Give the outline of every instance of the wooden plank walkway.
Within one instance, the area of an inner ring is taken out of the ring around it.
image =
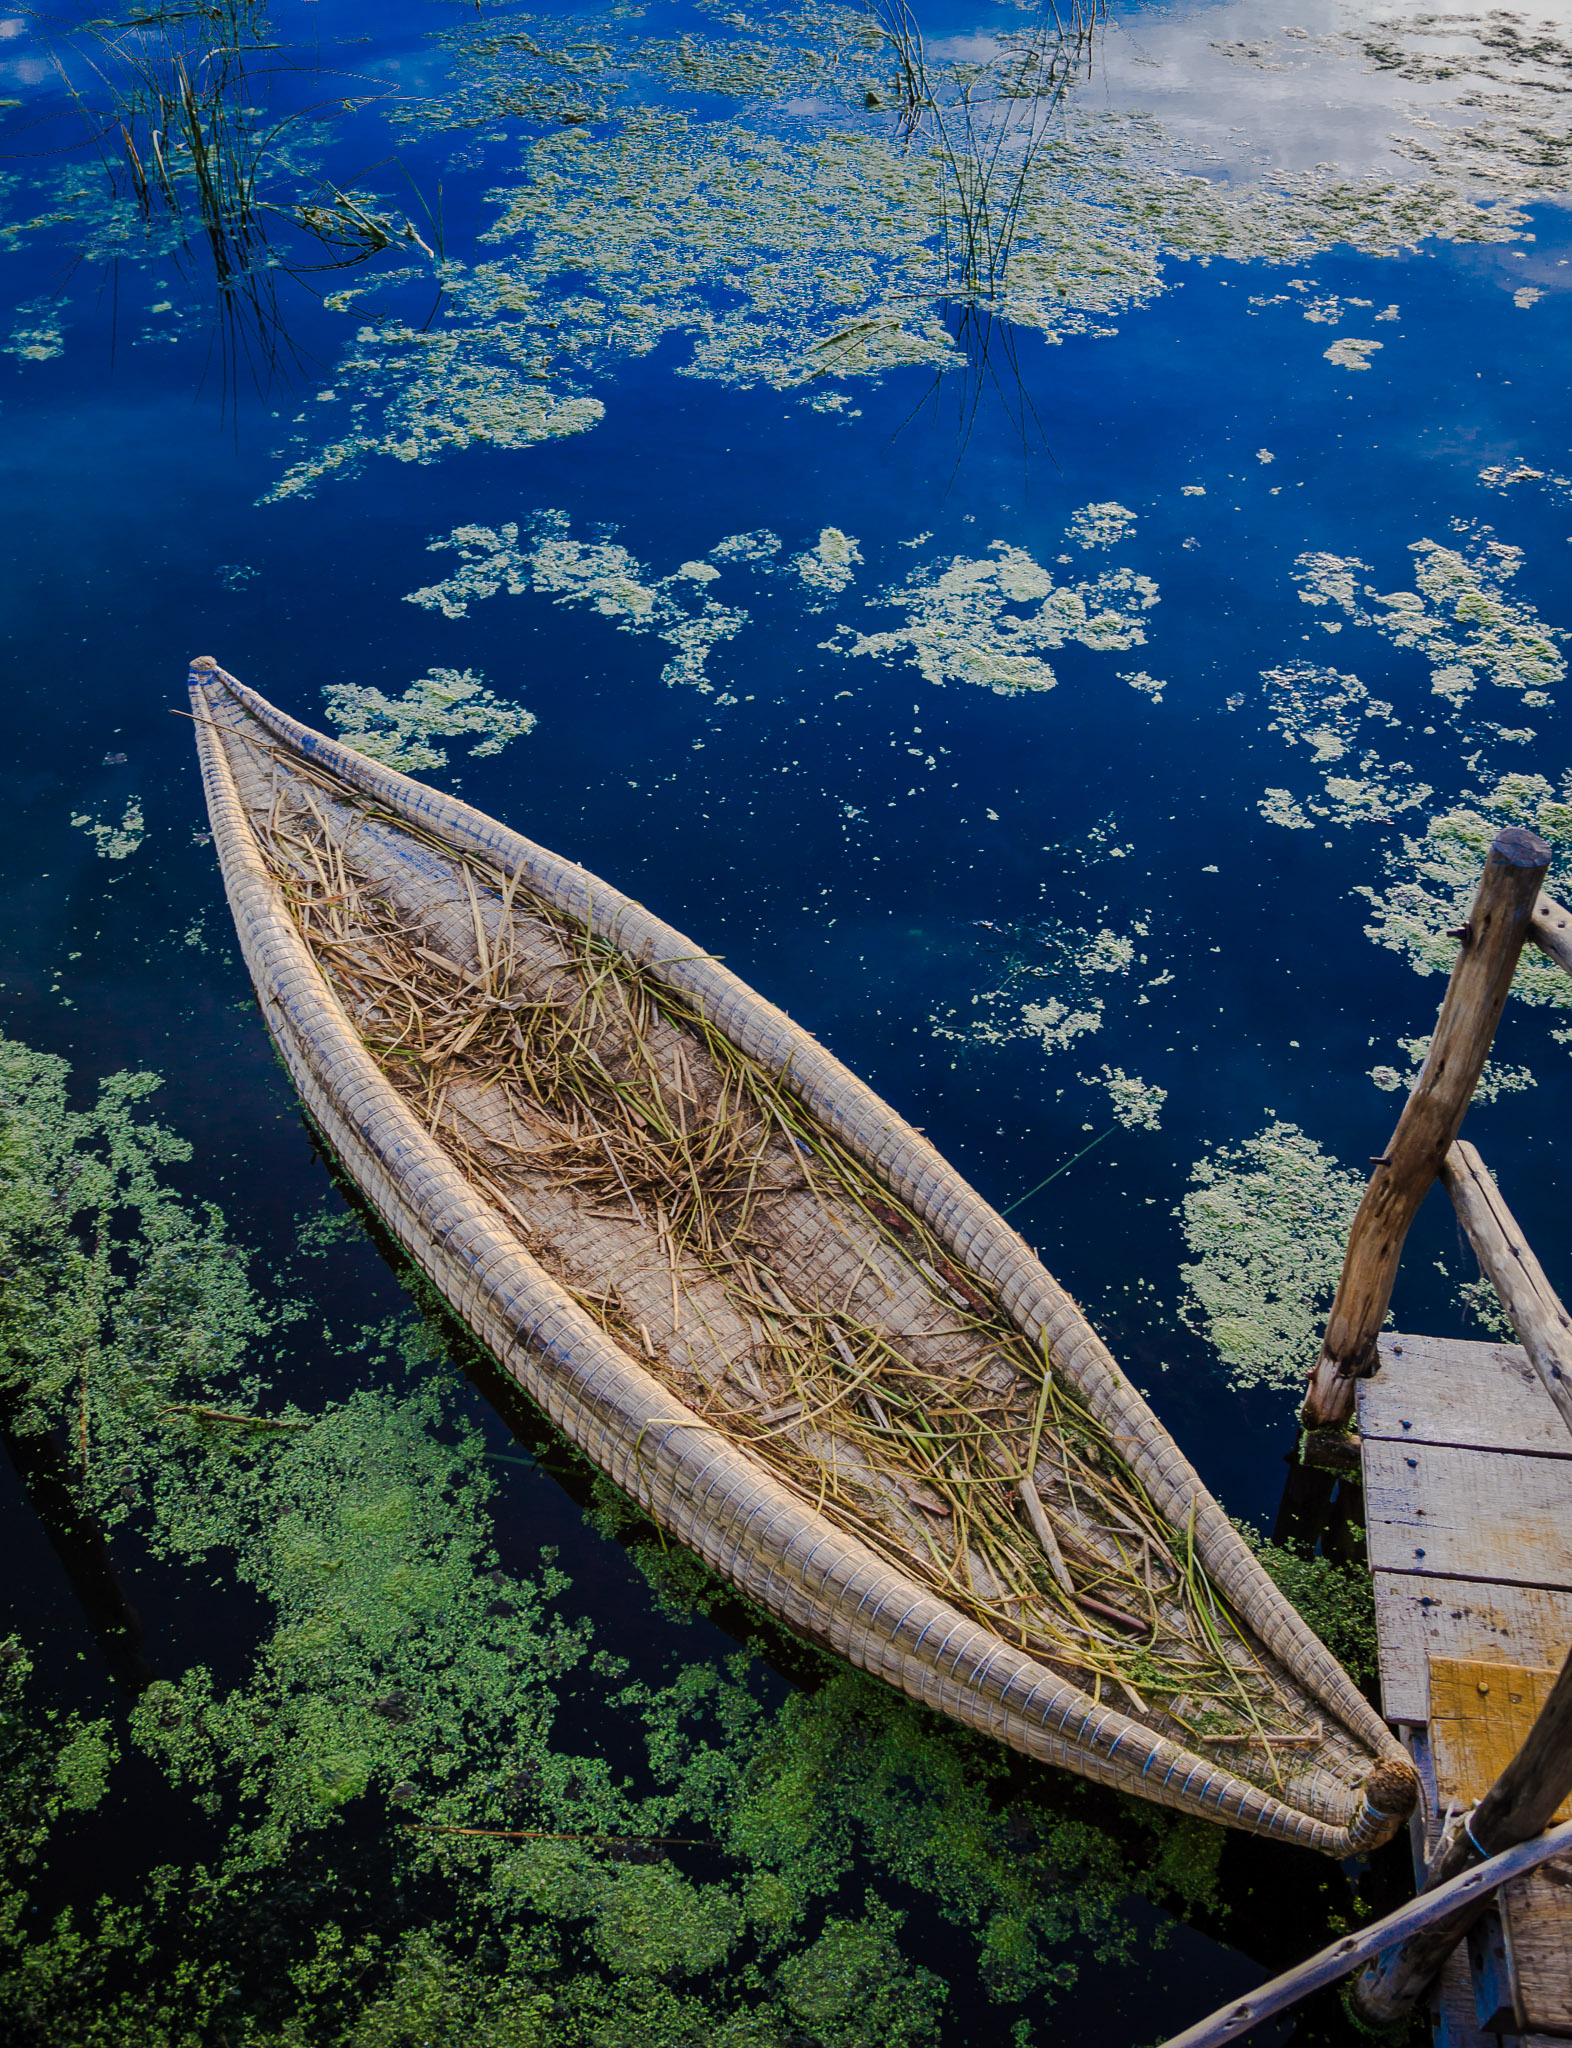
[[[1357,1384],[1370,1563],[1375,1585],[1383,1710],[1400,1731],[1420,1771],[1426,1798],[1414,1824],[1416,1863],[1428,1860],[1448,1812],[1473,1804],[1516,1750],[1572,1642],[1572,1437],[1520,1346],[1387,1334],[1380,1339],[1381,1371]],[[1443,1976],[1436,2018],[1437,2048],[1534,2048],[1572,2039],[1572,1858],[1562,1858],[1505,1890],[1500,1909],[1473,1940],[1474,1968],[1455,1954]]]

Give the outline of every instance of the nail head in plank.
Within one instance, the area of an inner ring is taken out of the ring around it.
[[[1429,1717],[1428,1663],[1432,1656],[1474,1657],[1518,1664],[1558,1668],[1572,1645],[1572,1593],[1376,1571],[1374,1582],[1383,1710],[1387,1720],[1422,1725]]]
[[[1380,1370],[1357,1386],[1359,1428],[1364,1438],[1466,1445],[1483,1449],[1537,1453],[1572,1460],[1572,1438],[1521,1346],[1508,1344],[1386,1333],[1379,1342]]]
[[[1430,1658],[1430,1720],[1438,1798],[1460,1808],[1475,1806],[1519,1752],[1555,1683],[1560,1667],[1527,1666],[1480,1658],[1440,1656]],[[1572,1799],[1559,1806],[1553,1820],[1572,1819]]]
[[[1366,1442],[1363,1456],[1370,1569],[1572,1590],[1572,1461],[1420,1443]]]

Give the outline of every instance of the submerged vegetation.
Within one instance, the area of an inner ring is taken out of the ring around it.
[[[445,1356],[455,1339],[414,1277],[412,1310],[359,1336],[364,1384],[342,1399],[304,1406],[285,1398],[291,1312],[264,1312],[218,1212],[184,1203],[167,1182],[185,1149],[137,1109],[157,1085],[150,1075],[113,1077],[90,1110],[66,1109],[64,1063],[0,1040],[0,1219],[6,1262],[4,1393],[10,1428],[85,1438],[81,1499],[178,1566],[245,1590],[263,1626],[241,1669],[224,1678],[200,1664],[146,1679],[120,1726],[53,1714],[16,1643],[0,1645],[0,1755],[9,1825],[1,1836],[0,2001],[23,2038],[55,2043],[161,2039],[356,2048],[417,2038],[571,2047],[612,2038],[632,2048],[702,2035],[750,2047],[807,2032],[831,2048],[934,2042],[946,1991],[902,1931],[913,1901],[952,1924],[998,1999],[1049,1995],[1075,1975],[1067,1953],[1130,1956],[1137,1936],[1122,1901],[1140,1894],[1188,1907],[1210,1902],[1222,1836],[1051,1774],[1023,1775],[997,1747],[938,1724],[883,1687],[797,1646],[798,1689],[785,1694],[759,1656],[782,1647],[763,1617],[743,1617],[747,1648],[642,1679],[595,1644],[553,1551],[500,1566],[492,1515],[502,1480]],[[42,1920],[28,1910],[40,1854],[71,1821],[115,1793],[128,1749],[156,1767],[175,1803],[208,1817],[204,1860],[163,1864],[88,1907]],[[682,1611],[737,1603],[693,1562],[674,1559],[627,1503],[601,1485],[596,1515]],[[308,1225],[301,1249],[346,1243],[343,1217]],[[100,1334],[84,1353],[80,1317],[90,1299]]]

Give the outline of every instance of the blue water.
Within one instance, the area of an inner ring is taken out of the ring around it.
[[[593,430],[519,450],[477,444],[419,466],[376,455],[307,496],[266,503],[295,414],[311,416],[356,323],[316,300],[362,271],[278,282],[278,325],[223,331],[203,262],[100,261],[68,220],[3,256],[9,304],[66,297],[59,355],[0,361],[7,724],[0,820],[4,1032],[72,1062],[76,1099],[125,1066],[166,1075],[158,1112],[193,1145],[178,1185],[222,1206],[234,1237],[280,1263],[330,1186],[249,998],[206,833],[183,688],[187,658],[205,652],[308,722],[339,683],[399,692],[433,667],[474,671],[539,724],[493,759],[450,745],[449,787],[643,899],[825,1040],[1003,1208],[1099,1141],[1012,1213],[1233,1513],[1269,1525],[1294,1431],[1289,1391],[1235,1388],[1210,1345],[1180,1321],[1181,1203],[1195,1162],[1285,1119],[1353,1169],[1381,1150],[1399,1103],[1366,1076],[1430,1023],[1442,985],[1365,937],[1366,901],[1403,834],[1510,769],[1560,780],[1560,715],[1480,684],[1467,715],[1535,729],[1488,754],[1432,694],[1424,656],[1366,625],[1325,635],[1292,579],[1306,551],[1360,558],[1379,592],[1411,589],[1414,542],[1459,545],[1454,521],[1486,522],[1523,556],[1510,599],[1551,627],[1563,620],[1569,503],[1553,487],[1568,448],[1566,210],[1539,198],[1515,238],[1370,257],[1336,245],[1288,263],[1165,260],[1169,289],[1055,345],[1025,325],[997,333],[986,364],[843,379],[840,411],[688,376],[685,338],[598,365],[580,384],[606,407]],[[857,1875],[911,1912],[906,1939],[952,1983],[944,2040],[998,2039],[1024,2013],[1042,2038],[1147,2042],[1299,1952],[1345,1899],[1338,1874],[1236,1842],[1223,1869],[1232,1919],[1208,1915],[1150,1949],[1168,1909],[1135,1903],[1136,1962],[1102,1964],[1068,1927],[1061,1952],[1081,1973],[1055,2004],[991,2005],[968,1937],[866,1845]],[[1012,696],[821,645],[899,622],[879,592],[1000,540],[1072,581],[1124,564],[1159,586],[1141,647],[1051,652],[1057,688]],[[656,579],[759,527],[782,537],[771,574],[729,564],[709,593],[751,616],[708,656],[714,694],[660,680],[671,647],[582,605],[500,593],[453,620],[402,601],[457,566],[427,547],[459,526],[501,527],[553,507],[578,539],[612,538]],[[1300,659],[1356,673],[1405,729],[1389,746],[1435,794],[1385,822],[1284,830],[1259,810],[1268,788],[1318,795],[1310,754],[1273,731],[1260,673]],[[718,1622],[673,1619],[547,1468],[498,1464],[497,1545],[510,1571],[556,1542],[601,1640],[653,1677],[734,1647]],[[336,116],[320,160],[429,230],[439,185],[446,254],[473,265],[531,123],[393,139],[377,107]],[[302,69],[270,79],[271,106],[342,97],[345,76],[438,91],[460,10],[286,5],[274,33]],[[1538,1089],[1476,1109],[1470,1124],[1535,1244],[1564,1237],[1567,1199],[1549,1138],[1565,1081],[1554,1011],[1513,1006],[1496,1056],[1531,1067]],[[51,1853],[46,1905],[213,1852],[208,1827],[141,1761]],[[59,1704],[125,1717],[23,1488],[4,1490],[12,1621]],[[249,1594],[151,1557],[128,1528],[114,1550],[166,1676],[200,1659],[240,1680],[262,1615]],[[294,1399],[336,1399],[363,1381],[353,1334],[403,1301],[382,1254],[360,1239],[310,1277],[327,1340],[287,1366]],[[95,162],[48,66],[46,28],[20,15],[0,44],[9,170],[26,179]],[[1054,1052],[1017,1025],[1062,927],[1137,936],[1142,965],[1076,984],[1103,1002],[1101,1026]],[[1438,1197],[1415,1229],[1396,1302],[1400,1323],[1459,1332],[1465,1263]],[[830,526],[856,538],[862,564],[826,605],[781,566]],[[1121,1126],[1097,1077],[1106,1063],[1165,1093],[1158,1129]],[[1077,508],[1110,502],[1134,515],[1134,533],[1105,553],[1065,538]],[[75,817],[117,824],[133,795],[145,814],[136,851],[110,860]],[[1402,307],[1387,325],[1305,323],[1314,297]],[[1176,25],[1206,41],[1204,8],[1121,14],[1125,35]],[[1362,372],[1327,363],[1322,351],[1349,331],[1384,339]],[[932,40],[1017,20],[944,9],[925,22]],[[181,309],[174,342],[137,340],[155,294]],[[1521,462],[1546,475],[1493,491],[1479,471]],[[1017,1034],[995,1044],[964,1035],[979,1014],[1005,1016]],[[671,7],[661,33],[718,32],[713,18]],[[508,1454],[509,1428],[475,1395],[471,1418]],[[1261,1905],[1275,1893],[1308,1902],[1286,1931]],[[419,322],[436,300],[421,281],[393,302]],[[1346,2039],[1331,2008],[1293,2038]],[[1126,668],[1162,678],[1160,702],[1118,679]]]

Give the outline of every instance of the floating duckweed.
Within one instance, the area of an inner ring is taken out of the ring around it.
[[[1112,318],[1160,294],[1169,257],[1293,263],[1341,243],[1371,254],[1411,249],[1430,237],[1500,242],[1522,225],[1523,215],[1472,190],[1465,177],[1346,176],[1331,168],[1221,185],[1187,166],[1188,148],[1150,115],[1082,105],[1061,134],[1005,125],[988,178],[1011,187],[1007,232],[982,258],[956,219],[971,219],[977,166],[940,134],[914,136],[870,112],[899,102],[889,51],[857,7],[774,8],[766,35],[714,37],[643,38],[617,18],[572,41],[532,19],[482,21],[446,35],[457,85],[396,115],[430,129],[519,116],[545,131],[524,140],[523,179],[494,195],[502,211],[485,239],[502,252],[496,262],[436,265],[445,310],[432,329],[396,320],[365,330],[333,375],[334,402],[350,406],[348,429],[314,454],[305,448],[272,495],[290,495],[377,450],[418,461],[480,441],[511,448],[592,426],[602,413],[584,381],[677,335],[691,345],[682,375],[783,390],[838,380],[805,401],[823,411],[847,410],[844,382],[918,364],[940,372],[967,359],[947,312],[970,305],[1046,336],[1113,334]],[[936,106],[976,102],[979,67],[927,58],[926,87]],[[982,69],[1006,98],[1024,89],[1019,39],[1001,38]],[[659,103],[675,89],[753,105],[749,121]],[[1341,339],[1329,353],[1335,364],[1364,369],[1377,342]],[[1362,301],[1332,298],[1303,309],[1325,320]],[[790,124],[763,118],[790,93]],[[644,103],[617,99],[642,85]]]
[[[1544,626],[1531,606],[1510,600],[1504,588],[1523,564],[1522,550],[1496,541],[1489,526],[1454,520],[1465,541],[1462,549],[1448,548],[1424,538],[1410,546],[1415,559],[1415,591],[1384,594],[1357,579],[1368,563],[1317,552],[1299,556],[1295,570],[1302,600],[1316,608],[1339,608],[1355,625],[1374,626],[1398,647],[1420,650],[1431,663],[1433,692],[1459,708],[1480,677],[1521,692],[1525,705],[1548,705],[1549,687],[1563,680],[1567,665],[1556,644],[1569,636],[1561,629]]]
[[[725,537],[709,551],[718,560],[757,564],[766,562],[780,551],[782,544],[780,537],[766,528]]]
[[[1152,698],[1154,702],[1161,702],[1166,685],[1165,681],[1153,677],[1143,669],[1131,672],[1119,672],[1120,679],[1138,691]]]
[[[40,362],[51,360],[63,354],[64,346],[62,319],[63,307],[70,302],[52,294],[27,301],[15,309],[19,317],[4,348],[4,352],[23,361]]]
[[[1315,1360],[1324,1319],[1340,1275],[1349,1227],[1364,1192],[1364,1180],[1340,1166],[1296,1125],[1278,1120],[1236,1147],[1221,1147],[1195,1164],[1181,1210],[1183,1235],[1195,1262],[1180,1269],[1189,1297],[1180,1310],[1188,1326],[1212,1343],[1235,1386],[1297,1387]]]
[[[1448,932],[1465,920],[1493,837],[1505,824],[1531,827],[1557,851],[1572,845],[1572,773],[1565,777],[1560,795],[1544,777],[1517,773],[1500,777],[1489,792],[1430,818],[1422,836],[1407,837],[1387,857],[1385,887],[1361,890],[1372,906],[1373,917],[1365,932],[1379,944],[1404,955],[1418,974],[1451,973],[1458,942]],[[1512,992],[1528,1004],[1572,1007],[1572,987],[1562,969],[1536,951],[1525,947],[1514,977]]]
[[[466,615],[471,602],[487,599],[502,591],[517,596],[531,591],[550,596],[557,604],[587,604],[631,634],[652,633],[676,650],[662,673],[664,681],[712,691],[704,666],[713,647],[736,634],[748,620],[748,613],[699,594],[718,573],[702,562],[685,563],[672,575],[654,582],[626,549],[610,541],[578,542],[570,536],[568,514],[542,509],[522,524],[507,521],[500,529],[467,525],[430,544],[431,552],[457,552],[462,566],[443,582],[408,593],[405,600],[455,620]],[[732,541],[756,544],[775,536],[732,536]],[[725,559],[756,559],[738,549]]]
[[[1137,522],[1135,514],[1115,501],[1088,504],[1072,514],[1066,529],[1068,537],[1084,549],[1112,547],[1133,535]]]
[[[856,540],[834,527],[825,527],[813,547],[793,558],[788,566],[810,589],[836,595],[845,589],[863,559]]]
[[[1561,193],[1572,187],[1572,118],[1567,107],[1564,81],[1572,53],[1559,24],[1499,10],[1483,15],[1420,13],[1349,30],[1347,39],[1373,68],[1426,84],[1446,84],[1454,89],[1453,108],[1467,108],[1476,118],[1461,123],[1415,117],[1412,130],[1392,139],[1398,153],[1436,177],[1482,182],[1509,193]]]
[[[1369,721],[1392,729],[1401,726],[1389,701],[1373,698],[1358,677],[1300,660],[1261,673],[1274,715],[1267,728],[1281,732],[1288,745],[1306,745],[1316,766],[1329,768],[1358,747],[1357,775],[1344,770],[1324,775],[1322,796],[1299,801],[1284,789],[1269,789],[1257,808],[1269,822],[1292,829],[1309,828],[1314,819],[1347,827],[1360,823],[1390,823],[1396,813],[1419,806],[1433,793],[1429,785],[1397,779],[1413,775],[1412,765],[1401,761],[1383,764],[1377,750],[1367,744]],[[1304,576],[1322,602],[1327,584],[1340,590],[1351,565],[1319,555]]]
[[[1168,1090],[1144,1083],[1139,1077],[1125,1074],[1121,1068],[1104,1063],[1098,1075],[1078,1077],[1087,1085],[1104,1087],[1107,1091],[1111,1113],[1118,1124],[1128,1129],[1158,1130],[1160,1126],[1160,1110],[1167,1097]]]
[[[1142,615],[1160,600],[1154,581],[1125,568],[1106,572],[1092,581],[1055,587],[1051,574],[1025,551],[998,540],[990,544],[990,558],[953,557],[947,567],[918,569],[901,585],[885,590],[875,602],[907,613],[906,626],[885,632],[856,635],[845,625],[827,646],[847,656],[867,655],[888,662],[903,657],[932,683],[965,682],[1006,694],[1054,688],[1057,678],[1041,654],[1072,641],[1097,651],[1127,649],[1145,644]],[[1036,605],[1033,611],[1006,609]]]
[[[89,1111],[67,1110],[65,1064],[0,1039],[0,1358],[11,1426],[44,1430],[86,1416],[81,1507],[136,1529],[155,1555],[238,1587],[264,1618],[260,1643],[221,1677],[201,1665],[145,1683],[130,1717],[130,1742],[204,1817],[212,1856],[185,1868],[169,1862],[76,1920],[31,1917],[27,1879],[59,1817],[97,1805],[117,1764],[107,1725],[24,1713],[25,1652],[0,1644],[1,2007],[38,2039],[205,2040],[236,2031],[343,2044],[466,2038],[550,2048],[601,2040],[652,2048],[680,2039],[780,2041],[806,2026],[838,2048],[931,2048],[944,1985],[907,1956],[888,1889],[917,1895],[971,1938],[995,1995],[1016,1999],[1073,1981],[1066,1936],[1102,1958],[1130,1957],[1137,1934],[1122,1905],[1131,1895],[1213,1897],[1216,1833],[1052,1774],[1010,1791],[1010,1759],[867,1677],[797,1646],[815,1687],[786,1695],[742,1653],[639,1685],[562,1609],[570,1582],[551,1562],[503,1571],[494,1548],[490,1501],[505,1477],[466,1418],[473,1392],[441,1363],[444,1335],[417,1314],[360,1334],[353,1348],[373,1382],[407,1361],[421,1373],[417,1392],[372,1384],[315,1412],[267,1410],[250,1353],[268,1331],[220,1217],[186,1208],[164,1183],[185,1148],[135,1113],[153,1078],[115,1076]],[[641,1563],[670,1554],[630,1503],[599,1482],[600,1511]],[[688,1559],[689,1609],[737,1599]],[[337,1249],[346,1234],[338,1217],[307,1227],[308,1250]],[[859,1912],[845,1891],[859,1856],[876,1883]],[[610,1728],[598,1751],[583,1748],[590,1715]],[[404,1274],[419,1304],[435,1305],[424,1279]]]
[[[432,463],[450,450],[479,445],[515,450],[588,430],[604,416],[599,399],[544,388],[545,341],[499,323],[474,323],[422,330],[400,323],[361,329],[355,347],[341,360],[328,402],[348,408],[344,432],[314,453],[303,453],[264,497],[266,503],[309,494],[330,473],[354,474],[368,455],[383,454],[403,462]],[[316,438],[314,415],[306,433],[295,437],[300,448]]]
[[[1383,347],[1381,342],[1343,337],[1334,342],[1324,353],[1325,360],[1350,371],[1362,371],[1371,368],[1369,358]]]
[[[992,987],[980,990],[970,998],[970,1015],[956,1007],[929,1019],[937,1036],[956,1042],[992,1046],[1033,1037],[1048,1054],[1061,1052],[1076,1039],[1101,1029],[1108,999],[1100,989],[1109,977],[1126,977],[1135,960],[1137,938],[1144,938],[1149,927],[1141,920],[1130,937],[1103,926],[1095,934],[1063,924],[1041,928],[1030,935],[1030,952],[1013,948],[1003,978]]]
[[[473,759],[499,754],[511,739],[528,735],[538,722],[532,713],[495,696],[478,674],[434,667],[396,698],[370,687],[342,683],[324,688],[328,719],[354,748],[391,767],[417,773],[447,766],[447,751],[431,743],[437,739],[476,735],[476,743],[467,750]]]
[[[1289,829],[1314,829],[1314,822],[1288,790],[1280,788],[1269,788],[1256,807],[1267,822]]]
[[[1381,1064],[1369,1071],[1369,1078],[1384,1092],[1411,1091],[1418,1079],[1431,1043],[1431,1035],[1401,1038],[1398,1042],[1407,1062],[1406,1071],[1400,1071],[1389,1065]],[[1528,1067],[1506,1065],[1488,1059],[1470,1098],[1475,1103],[1490,1104],[1504,1095],[1519,1093],[1538,1084]]]
[[[112,822],[89,813],[73,813],[70,821],[72,826],[87,832],[99,857],[117,861],[124,860],[138,851],[145,837],[145,821],[139,797],[128,797],[119,822]]]

